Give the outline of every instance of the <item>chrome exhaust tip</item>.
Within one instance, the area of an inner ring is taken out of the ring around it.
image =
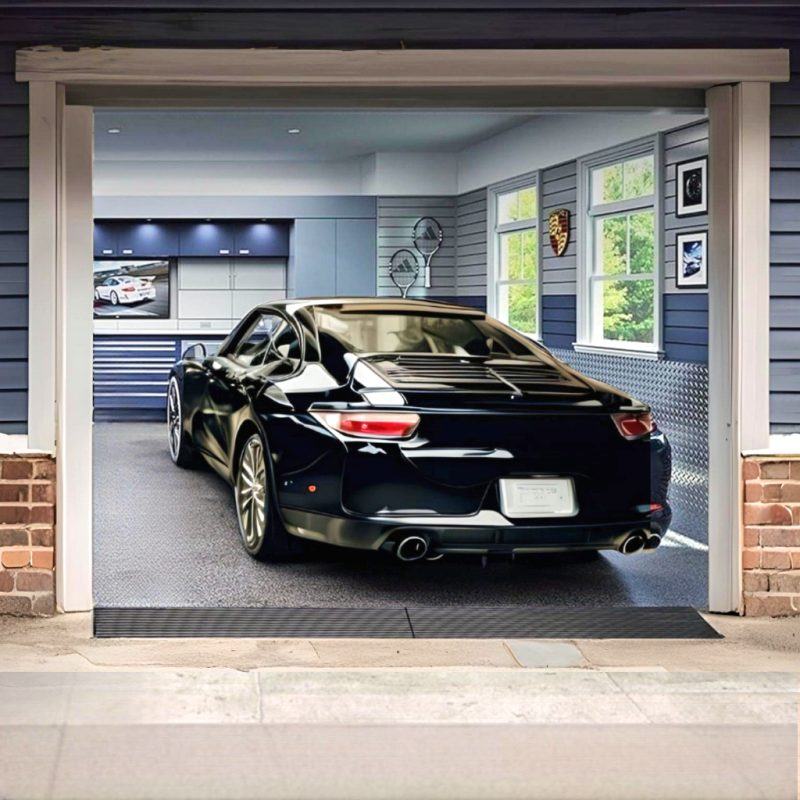
[[[662,536],[658,534],[648,532],[647,538],[644,546],[644,550],[648,552],[653,551],[658,548],[662,541]]]
[[[646,534],[641,531],[637,531],[628,535],[622,543],[619,549],[622,554],[631,555],[641,552],[645,547],[647,540]]]
[[[395,554],[399,560],[406,562],[411,562],[423,559],[427,554],[429,547],[428,539],[420,535],[415,534],[407,536],[398,542],[395,550]]]

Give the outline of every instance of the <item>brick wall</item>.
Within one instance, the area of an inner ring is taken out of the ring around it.
[[[49,615],[55,612],[54,587],[54,566],[55,460],[40,456],[0,456],[0,613],[23,615]]]
[[[743,582],[745,615],[753,616],[777,616],[800,615],[800,458],[776,457],[746,457],[743,466],[744,490],[745,497],[744,518]]]

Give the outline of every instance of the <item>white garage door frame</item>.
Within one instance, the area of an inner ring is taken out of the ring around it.
[[[710,123],[709,436],[709,609],[720,612],[741,611],[742,452],[769,445],[769,84],[790,78],[787,50],[397,50],[393,51],[277,50],[195,50],[98,48],[68,52],[46,46],[17,52],[17,79],[30,84],[30,234],[29,447],[58,456],[56,551],[57,603],[63,612],[92,609],[92,319],[86,304],[91,295],[92,227],[92,107],[68,105],[69,90],[139,90],[157,87],[161,105],[173,87],[176,98],[190,89],[260,87],[329,88],[344,91],[353,87],[524,88],[558,87],[600,90],[634,88],[705,90]]]

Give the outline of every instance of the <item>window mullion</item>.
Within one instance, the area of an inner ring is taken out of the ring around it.
[[[631,275],[631,260],[630,239],[631,225],[630,214],[628,214],[625,221],[626,227],[626,274]]]
[[[497,233],[505,233],[537,228],[537,221],[533,219],[516,221],[502,224],[503,225],[498,224],[495,229]]]

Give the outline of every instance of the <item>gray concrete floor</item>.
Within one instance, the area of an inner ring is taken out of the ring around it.
[[[437,562],[405,566],[385,556],[331,548],[301,563],[263,564],[251,559],[241,546],[230,488],[210,470],[188,471],[175,468],[168,456],[165,425],[146,423],[97,423],[94,427],[94,603],[101,606],[193,606],[198,607],[253,606],[359,607],[447,605],[689,605],[701,608],[707,604],[707,553],[687,539],[677,536],[653,554],[631,557],[608,552],[595,562],[582,563],[556,556],[490,561],[484,568],[478,558],[449,557]]]

